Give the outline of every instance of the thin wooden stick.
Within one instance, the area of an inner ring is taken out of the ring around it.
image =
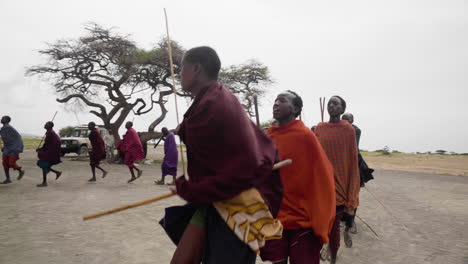
[[[403,223],[395,216],[394,215],[390,209],[386,206],[376,197],[372,191],[365,186],[364,189],[371,194],[372,197],[386,210],[388,214],[389,214],[402,226],[404,230],[408,230],[408,229],[404,223]]]
[[[275,164],[274,163],[273,170],[276,170],[288,165],[292,164],[292,160],[291,159],[287,159],[282,161],[281,161]]]
[[[165,136],[161,136],[161,137],[155,145],[154,148],[156,148],[159,144],[163,138]]]
[[[326,97],[323,97],[323,105],[322,118],[322,120],[324,115],[326,102]]]
[[[86,216],[83,217],[83,221],[84,221],[102,216],[111,214],[128,209],[140,206],[158,201],[164,199],[174,196],[175,194],[171,192],[172,193],[167,193],[150,199],[123,206],[110,210]]]
[[[379,236],[378,235],[374,229],[372,229],[372,228],[369,224],[356,214],[354,215],[363,222],[369,229],[370,230],[374,233],[376,237],[380,240]]]
[[[175,81],[175,77],[173,63],[172,52],[172,48],[171,41],[169,33],[168,20],[166,10],[164,7],[164,11],[166,26],[167,39],[168,51],[170,65],[170,69],[172,82],[172,86],[174,95],[175,102],[176,116],[178,128],[180,125],[179,116],[177,98],[177,94]],[[182,141],[179,145],[181,155],[182,167],[184,173],[184,175],[186,171],[185,168],[185,162],[183,150]]]
[[[323,112],[322,101],[322,97],[319,97],[320,112],[321,114],[321,121],[323,124]]]
[[[318,98],[320,99],[320,105],[321,115],[321,119],[322,123],[324,122],[324,118],[325,104],[325,97],[321,98],[323,97]]]
[[[102,216],[112,214],[121,211],[140,206],[155,202],[164,199],[165,199],[173,196],[177,194],[172,193],[167,193],[147,200],[141,201],[126,205],[110,210],[90,215],[86,216],[83,217],[83,221],[96,218]],[[273,166],[273,170],[276,170],[283,167],[291,164],[292,160],[291,159],[287,159],[277,163]]]
[[[41,140],[37,148],[39,148],[44,140],[45,139],[45,135],[44,135]],[[56,111],[51,121],[52,122],[53,122],[58,112],[59,111]]]

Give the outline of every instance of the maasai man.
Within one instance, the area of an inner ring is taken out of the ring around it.
[[[100,167],[100,161],[106,158],[106,149],[104,141],[94,122],[90,122],[88,125],[88,129],[91,131],[88,137],[91,143],[92,149],[89,153],[90,159],[90,163],[92,174],[92,178],[88,181],[92,182],[96,181],[96,175],[95,170],[96,168],[102,171],[102,178],[106,178],[104,177],[109,173]]]
[[[280,222],[274,219],[282,198],[281,182],[278,172],[272,173],[272,167],[276,161],[277,151],[272,141],[250,120],[241,104],[228,88],[217,81],[221,65],[219,57],[211,47],[199,47],[188,50],[182,58],[181,78],[182,88],[196,98],[184,116],[184,119],[177,133],[186,146],[188,163],[188,177],[179,177],[176,181],[176,194],[194,205],[197,209],[192,215],[170,263],[183,263],[232,264],[255,264],[256,255],[266,240],[281,236],[282,228]]]
[[[11,169],[19,171],[18,181],[24,176],[25,172],[16,162],[19,158],[19,154],[23,152],[23,142],[20,134],[10,125],[11,119],[9,116],[3,116],[1,120],[3,126],[0,130],[0,135],[2,139],[3,143],[2,152],[2,162],[5,174],[6,180],[0,184],[6,184],[11,183],[9,170]]]
[[[336,216],[333,228],[330,237],[330,242],[329,247],[331,256],[331,263],[336,263],[336,258],[340,243],[340,223],[343,213],[353,214],[358,205],[359,199],[359,191],[360,183],[358,163],[358,155],[355,132],[350,123],[340,119],[346,108],[346,103],[340,96],[334,96],[330,98],[327,108],[330,118],[329,123],[320,123],[316,128],[315,132],[321,144],[334,168],[334,173],[336,189]],[[345,228],[345,233],[345,242],[348,243],[351,238],[349,234],[349,228]]]
[[[39,161],[38,159],[37,165],[42,169],[43,175],[43,182],[36,187],[47,187],[47,174],[51,171],[56,174],[56,181],[61,176],[62,172],[52,169],[52,165],[53,166],[61,162],[60,158],[61,154],[61,143],[60,138],[53,129],[54,123],[50,121],[44,125],[46,132],[44,143],[42,147],[37,149],[38,155]]]
[[[137,132],[132,128],[134,124],[130,121],[124,126],[128,129],[126,133],[123,137],[122,142],[120,149],[124,154],[124,162],[128,167],[131,173],[131,178],[128,183],[132,182],[138,178],[142,175],[143,171],[135,166],[134,162],[144,159],[144,150]],[[135,178],[135,174],[134,170],[138,171],[137,172],[137,176]]]
[[[354,116],[350,113],[346,113],[342,115],[342,120],[345,120],[352,124],[356,134],[357,145],[358,151],[358,164],[360,172],[360,186],[363,187],[365,186],[365,183],[373,178],[372,174],[374,170],[368,167],[367,163],[364,160],[362,156],[359,151],[359,145],[361,134],[361,129],[354,124]],[[346,226],[349,230],[349,232],[353,234],[357,234],[357,227],[355,221],[355,217],[357,210],[356,208],[354,214],[350,215],[345,212],[343,215],[343,220],[346,224]],[[352,246],[352,240],[346,239],[344,240],[348,242],[347,246],[350,247]]]
[[[346,212],[343,213],[342,222],[344,222],[346,226],[345,230],[350,230],[349,231],[350,233],[357,234],[357,229],[354,219],[355,221],[355,215],[357,211],[357,207],[353,214],[349,214]],[[356,137],[358,152],[359,150],[359,143],[361,134],[361,130],[355,125],[353,124],[354,122],[354,116],[350,113],[344,113],[341,118],[343,120],[347,121],[351,124],[354,129]],[[344,240],[345,240],[345,245],[348,247],[352,247],[352,241],[349,236],[349,232],[345,231],[344,235],[346,236]],[[360,185],[362,186],[363,185],[362,181],[360,181]],[[359,155],[358,157],[358,165],[359,163]]]
[[[279,153],[281,159],[292,159],[294,163],[281,169],[281,175],[284,191],[284,195],[277,219],[281,221],[284,227],[282,239],[267,241],[266,246],[261,251],[262,259],[276,263],[287,264],[289,259],[290,263],[301,264],[319,264],[322,245],[329,242],[329,234],[334,222],[336,206],[335,201],[335,188],[333,168],[315,135],[302,121],[296,119],[302,111],[302,100],[295,92],[287,91],[278,95],[273,106],[273,115],[280,125],[270,127],[268,134],[277,145]]]
[[[163,136],[162,140],[164,140],[164,158],[163,162],[161,166],[162,173],[162,177],[160,181],[154,182],[159,185],[164,185],[165,175],[169,175],[173,176],[173,182],[169,185],[175,185],[175,181],[177,173],[178,157],[178,153],[174,134],[164,127],[162,129]]]
[[[314,133],[315,133],[316,125],[314,125],[311,127],[311,131]]]
[[[342,116],[342,120],[346,120],[347,121],[351,124],[355,131],[357,144],[358,149],[359,151],[359,144],[361,135],[361,131],[359,127],[357,127],[354,123],[354,116],[350,113],[344,113]]]

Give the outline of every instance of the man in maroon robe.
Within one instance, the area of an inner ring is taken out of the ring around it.
[[[44,143],[42,147],[37,149],[36,150],[39,159],[37,165],[42,169],[43,175],[43,182],[36,187],[47,187],[47,174],[51,171],[56,174],[56,181],[61,176],[62,172],[52,169],[52,165],[53,166],[61,162],[60,158],[61,154],[61,142],[60,138],[53,129],[54,123],[50,121],[44,125],[46,132]]]
[[[171,263],[198,263],[202,261],[209,264],[214,263],[255,263],[256,254],[247,244],[240,240],[224,221],[213,204],[230,199],[252,188],[258,190],[271,214],[276,216],[282,197],[282,187],[278,171],[272,174],[272,168],[277,158],[277,150],[273,142],[248,117],[243,107],[229,89],[217,81],[218,75],[221,65],[219,58],[214,50],[208,47],[197,47],[186,52],[182,60],[181,79],[183,89],[195,97],[191,106],[186,112],[178,134],[187,147],[188,177],[179,177],[176,181],[176,191],[178,195],[198,208],[185,229]]]
[[[128,167],[131,173],[131,178],[128,183],[132,182],[138,178],[142,175],[143,171],[135,166],[134,162],[144,159],[144,152],[143,147],[137,132],[132,128],[134,124],[130,121],[125,124],[127,131],[123,138],[119,148],[124,154],[124,162]],[[135,169],[137,172],[137,176],[135,176]]]
[[[90,163],[92,174],[92,178],[88,181],[92,182],[96,181],[95,169],[97,168],[103,172],[102,177],[104,179],[108,172],[100,167],[100,161],[106,158],[106,154],[105,143],[94,122],[90,122],[88,125],[88,129],[91,131],[88,137],[91,143],[92,149],[89,153],[90,159]]]

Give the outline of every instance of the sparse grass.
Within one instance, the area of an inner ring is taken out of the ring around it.
[[[39,144],[41,140],[40,138],[23,138],[24,148],[27,149],[34,149],[38,148]]]
[[[38,146],[41,140],[40,138],[23,138],[23,142],[25,150],[26,149],[36,149]],[[3,147],[3,142],[0,138],[0,142]]]
[[[400,153],[391,153],[391,155],[384,155],[379,152],[361,152],[361,153],[369,166],[375,169],[400,170],[407,171],[414,171],[432,173],[444,175],[468,175],[468,156],[442,154],[422,154]]]

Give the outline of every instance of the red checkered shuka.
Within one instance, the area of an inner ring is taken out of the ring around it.
[[[316,128],[315,132],[321,144],[334,168],[334,173],[336,189],[336,206],[343,205],[348,209],[354,209],[358,207],[359,201],[360,178],[358,164],[358,150],[356,144],[356,137],[354,129],[348,121],[341,120],[339,123],[320,123]]]

